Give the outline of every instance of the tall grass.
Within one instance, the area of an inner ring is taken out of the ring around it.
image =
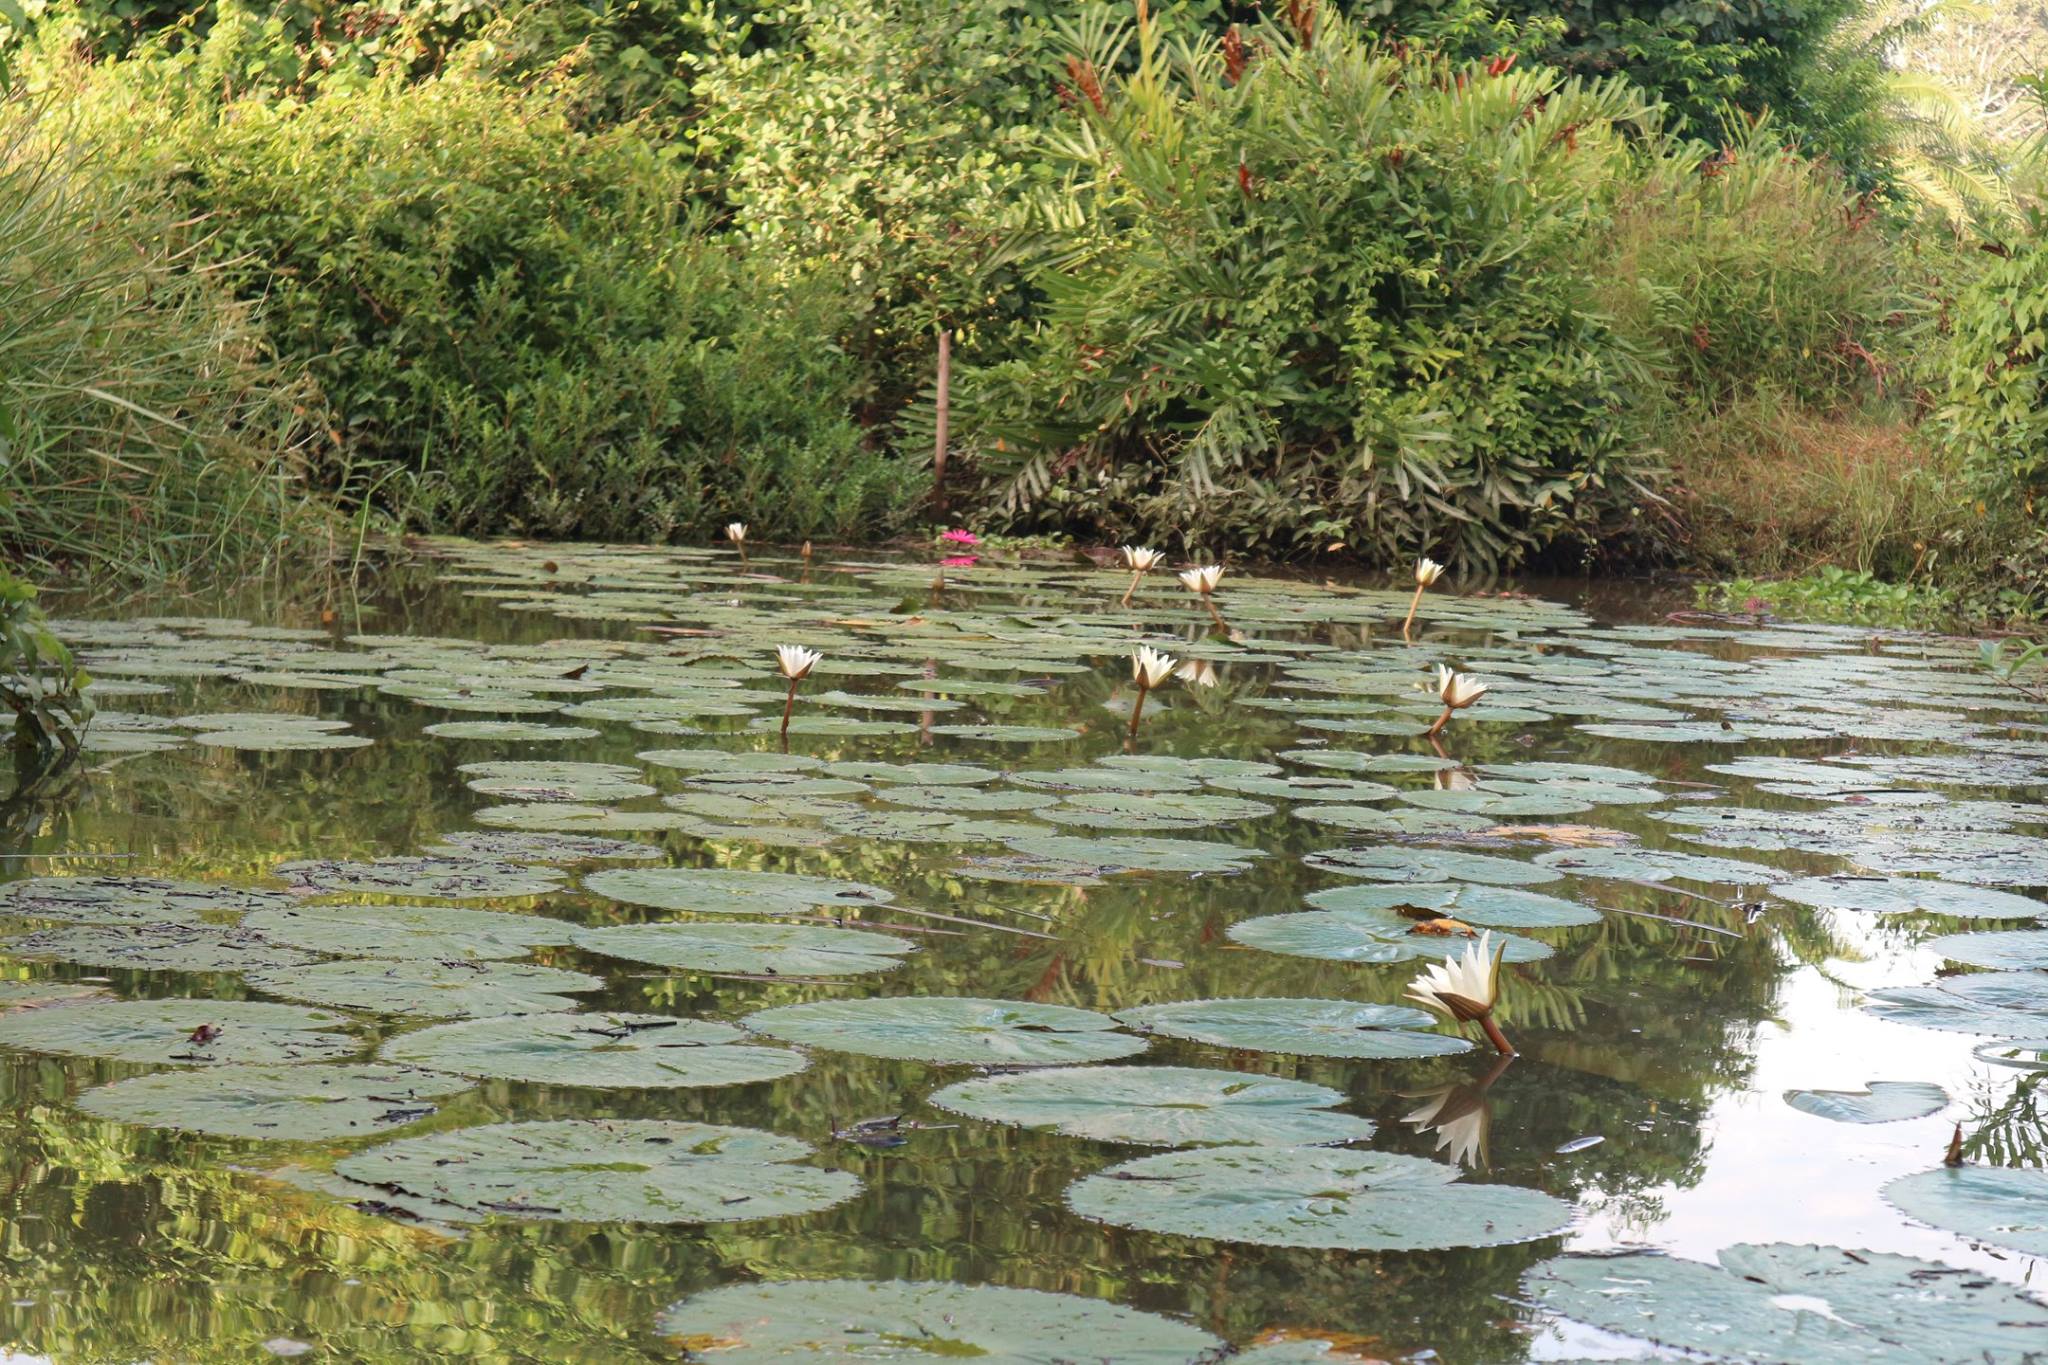
[[[55,109],[17,97],[0,102],[0,553],[35,576],[100,589],[139,579],[241,576],[324,550],[330,515],[303,501],[295,451],[306,437],[297,388],[266,353],[248,309],[228,298],[196,251],[194,229],[130,191],[118,197],[89,174],[94,149],[69,140],[65,120]]]

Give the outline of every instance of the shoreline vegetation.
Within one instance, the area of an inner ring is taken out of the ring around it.
[[[2048,602],[2048,264],[2039,37],[2005,17],[1867,3],[1757,6],[1703,28],[1656,7],[1617,5],[1571,19],[1519,0],[1378,6],[1369,20],[1323,0],[1070,5],[1031,0],[734,6],[665,0],[543,0],[517,5],[0,0],[0,557],[24,578],[73,590],[294,573],[408,534],[710,544],[736,519],[762,542],[926,543],[945,525],[971,526],[993,545],[1159,546],[1173,561],[1401,565],[1427,554],[1468,578],[1524,570],[1702,578],[1701,607],[1901,624],[2030,623]]]

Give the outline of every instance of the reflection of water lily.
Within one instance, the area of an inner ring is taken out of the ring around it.
[[[1488,690],[1488,685],[1469,674],[1458,673],[1446,666],[1439,665],[1437,676],[1437,693],[1444,706],[1444,712],[1426,733],[1432,738],[1440,733],[1456,711],[1474,705]]]
[[[1478,776],[1468,767],[1459,766],[1447,769],[1440,769],[1435,773],[1434,784],[1437,790],[1452,792],[1468,792],[1478,790],[1480,784]]]
[[[940,562],[942,567],[967,567],[975,565],[978,561],[978,556],[972,555],[956,555],[943,558]]]
[[[1162,552],[1146,547],[1124,545],[1120,551],[1126,567],[1132,571],[1133,577],[1119,605],[1128,606],[1132,595],[1140,584],[1145,573],[1156,567],[1163,557]]]
[[[1491,1070],[1477,1081],[1446,1085],[1419,1092],[1402,1092],[1401,1097],[1426,1101],[1401,1119],[1419,1133],[1434,1131],[1438,1134],[1435,1150],[1448,1153],[1449,1159],[1462,1167],[1482,1169],[1489,1165],[1490,1109],[1488,1090],[1513,1061],[1510,1055],[1501,1055]]]
[[[939,539],[944,542],[965,546],[974,546],[979,544],[979,537],[973,532],[959,528],[953,528],[942,533]]]
[[[1505,1056],[1515,1051],[1492,1018],[1498,996],[1499,971],[1506,944],[1495,950],[1487,931],[1460,956],[1432,964],[1413,980],[1407,993],[1408,997],[1431,1009],[1447,1014],[1460,1022],[1479,1022],[1496,1049]]]
[[[1150,690],[1161,685],[1173,676],[1177,661],[1172,656],[1145,646],[1140,646],[1132,656],[1133,679],[1138,690],[1132,708],[1129,734],[1134,740],[1145,700]]]
[[[785,749],[798,683],[809,675],[822,658],[821,652],[795,645],[783,645],[776,648],[778,672],[789,681],[781,727],[781,738]]]
[[[1407,637],[1425,590],[1434,584],[1444,571],[1444,566],[1426,557],[1421,557],[1416,563],[1414,573],[1416,588],[1406,617],[1403,623],[1403,636]]]
[[[745,544],[747,532],[746,523],[736,521],[726,525],[724,532],[725,536],[738,550],[743,563],[746,561],[746,548]]]
[[[1175,671],[1175,676],[1189,685],[1204,687],[1216,687],[1219,682],[1219,677],[1213,665],[1208,661],[1191,659],[1181,664]]]

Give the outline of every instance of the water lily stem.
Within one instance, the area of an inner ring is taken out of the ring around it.
[[[1133,742],[1137,734],[1140,718],[1149,689],[1141,684],[1137,686],[1136,697],[1132,707],[1128,736]]]
[[[797,691],[798,679],[792,678],[789,682],[780,732],[783,751],[787,753],[788,743],[788,735]]]
[[[1502,1056],[1509,1057],[1516,1055],[1516,1050],[1498,1026],[1491,1012],[1482,1015],[1479,1021],[1488,1039]]]
[[[1204,593],[1201,599],[1219,630],[1227,633],[1228,627],[1215,604],[1213,596]]]
[[[1129,607],[1132,597],[1142,580],[1143,575],[1142,571],[1134,571],[1132,580],[1120,601],[1120,606]]]
[[[1434,740],[1442,731],[1453,716],[1454,708],[1446,706],[1441,715],[1426,733],[1426,737]]]
[[[1404,639],[1409,638],[1412,625],[1425,591],[1425,586],[1418,584],[1413,595],[1409,609],[1403,623],[1402,632]]]

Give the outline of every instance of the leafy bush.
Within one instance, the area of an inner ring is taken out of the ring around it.
[[[0,567],[0,699],[12,716],[12,748],[16,791],[30,784],[39,774],[76,757],[92,707],[81,691],[87,679],[76,665],[68,648],[50,631],[36,603],[36,588]]]
[[[275,348],[307,363],[335,438],[315,473],[332,485],[366,464],[407,471],[423,514],[443,529],[593,536],[700,534],[735,512],[770,536],[877,534],[899,520],[918,490],[915,471],[867,451],[849,417],[854,367],[819,338],[839,331],[840,299],[832,282],[772,280],[700,231],[687,171],[637,124],[583,127],[574,77],[512,86],[460,63],[418,82],[388,72],[356,89],[322,87],[307,99],[223,98],[206,71],[235,32],[222,23],[195,50],[147,54],[77,76],[108,139],[128,149],[118,168],[126,179],[163,187],[187,217],[207,222],[206,258],[249,299],[262,298]]]
[[[1946,367],[1947,396],[1937,415],[1943,434],[1962,454],[1982,497],[2016,497],[2031,505],[2048,486],[2048,235],[2025,230],[1975,279],[1959,292],[1952,310],[1952,335]]]
[[[91,177],[101,149],[66,138],[71,129],[53,104],[17,100],[0,104],[0,556],[106,588],[138,576],[181,577],[201,568],[217,578],[257,570],[318,542],[329,517],[304,504],[296,448],[304,436],[294,407],[302,396],[269,359],[259,326],[189,251],[176,250],[169,216]]]
[[[1931,627],[1943,623],[1954,606],[1948,594],[1930,585],[1884,581],[1866,572],[1846,570],[1830,565],[1795,578],[1772,580],[1741,578],[1699,587],[1695,593],[1701,606],[1720,610],[1777,615],[1792,619]]]
[[[1563,80],[1551,72],[1464,65],[1378,50],[1348,22],[1325,16],[1311,38],[1271,25],[1248,37],[1168,48],[1149,24],[1075,53],[1076,110],[1054,141],[1072,186],[1046,196],[1034,279],[1045,305],[1016,358],[968,369],[959,403],[992,503],[1016,524],[1064,523],[1206,547],[1286,555],[1338,542],[1383,558],[1429,550],[1477,566],[1504,564],[1632,510],[1640,495],[1639,433],[1629,421],[1647,377],[1640,358],[1597,310],[1589,274],[1569,267],[1631,169],[1628,135],[1649,125],[1647,108],[1622,83]],[[1133,38],[1140,54],[1129,76],[1110,76]]]

